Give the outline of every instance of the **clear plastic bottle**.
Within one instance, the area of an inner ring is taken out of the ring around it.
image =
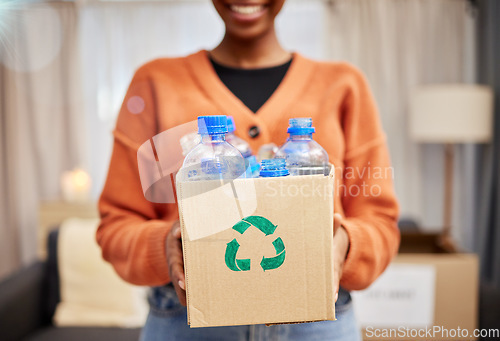
[[[276,153],[275,158],[281,158],[286,160],[286,164],[291,176],[302,175],[321,174],[328,175],[329,168],[328,163],[328,154],[317,142],[313,140],[312,135],[316,130],[312,125],[312,118],[293,118],[289,120],[289,126],[287,131],[290,135],[286,143]]]
[[[228,132],[226,135],[226,141],[238,149],[244,158],[245,158],[247,171],[247,177],[258,177],[260,166],[257,161],[255,157],[252,153],[252,151],[248,143],[234,134],[235,129],[236,129],[233,117],[231,116],[227,116],[227,120]]]
[[[198,133],[194,132],[185,135],[179,140],[182,149],[182,153],[184,157],[185,156],[195,147],[201,142],[201,137]]]
[[[279,149],[277,145],[273,143],[270,143],[262,145],[258,151],[257,158],[258,161],[261,161],[265,159],[270,159],[274,158],[276,153]]]
[[[189,152],[184,160],[183,165],[179,171],[180,179],[182,181],[219,180],[242,178],[246,177],[246,171],[245,160],[239,151],[225,140],[227,129],[227,118],[223,115],[218,115],[214,116],[202,116],[198,117],[198,132],[201,136],[201,142]]]
[[[276,177],[287,176],[290,174],[288,169],[286,168],[286,164],[285,159],[265,159],[261,161],[260,177]]]
[[[231,116],[227,116],[227,126],[228,132],[226,135],[226,141],[238,149],[244,158],[248,158],[248,157],[252,156],[252,151],[248,143],[234,134],[235,129],[236,129],[233,117]]]

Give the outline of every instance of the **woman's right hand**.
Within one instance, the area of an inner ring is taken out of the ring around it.
[[[168,265],[170,278],[181,304],[185,306],[186,304],[185,279],[184,267],[180,225],[179,221],[176,221],[173,225],[166,239],[166,254]]]

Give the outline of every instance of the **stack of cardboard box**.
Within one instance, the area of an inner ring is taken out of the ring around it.
[[[356,312],[364,331],[364,340],[474,340],[473,333],[477,327],[478,315],[478,257],[474,254],[451,252],[440,247],[438,235],[415,233],[402,234],[400,252],[384,274],[369,288],[363,292],[353,293]]]

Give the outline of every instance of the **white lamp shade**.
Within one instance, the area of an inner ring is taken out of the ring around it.
[[[447,84],[445,85],[430,85],[416,89],[410,99],[410,136],[416,141],[430,143],[484,143],[491,140],[493,127],[493,90],[487,86],[459,84]]]

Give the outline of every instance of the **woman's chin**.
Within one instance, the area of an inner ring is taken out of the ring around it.
[[[247,26],[232,26],[230,27],[226,25],[226,33],[232,37],[242,40],[254,40],[261,37],[266,35],[266,33],[270,31],[272,27],[263,23],[257,25]]]

